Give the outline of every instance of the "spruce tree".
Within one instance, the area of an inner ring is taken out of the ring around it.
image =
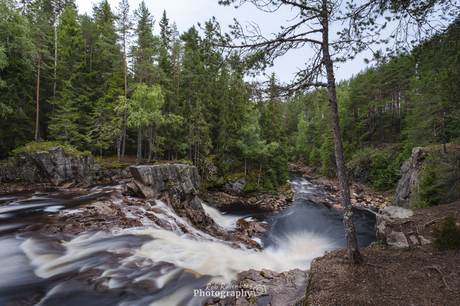
[[[83,73],[85,62],[85,42],[82,36],[81,26],[77,19],[77,12],[74,7],[70,6],[65,9],[62,15],[58,30],[59,34],[58,47],[60,60],[58,72],[57,76],[59,80],[56,95],[56,99],[52,101],[55,106],[55,112],[51,119],[49,127],[51,137],[59,141],[67,142],[82,147],[86,131],[78,123],[83,115],[80,111],[80,106],[84,106],[88,105],[88,98],[85,92],[85,79]]]

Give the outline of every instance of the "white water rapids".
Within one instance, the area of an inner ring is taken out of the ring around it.
[[[124,213],[131,218],[139,218],[143,227],[115,230],[110,233],[90,231],[76,236],[0,236],[0,305],[19,300],[24,296],[36,298],[30,303],[40,305],[200,305],[204,300],[193,296],[193,290],[203,288],[210,283],[228,283],[236,279],[238,272],[250,269],[267,269],[280,272],[295,268],[308,269],[313,258],[321,256],[328,251],[342,246],[334,235],[327,235],[328,229],[313,230],[321,223],[326,228],[332,228],[337,225],[328,225],[324,218],[330,218],[327,211],[315,206],[318,211],[313,214],[303,202],[295,210],[290,208],[270,219],[271,232],[264,239],[265,248],[262,252],[246,249],[242,244],[240,249],[231,247],[229,243],[218,239],[196,229],[186,220],[180,217],[166,204],[157,200],[156,205],[150,204],[151,210],[140,207]],[[235,231],[238,219],[250,218],[250,214],[226,214],[203,203],[204,210],[220,226],[226,230]],[[59,202],[50,201],[50,208],[42,203],[32,207],[43,209],[48,213],[57,213]],[[147,214],[154,214],[156,218],[168,224],[171,231],[164,230],[147,218]],[[64,209],[58,213],[63,216],[72,215],[77,210]],[[13,213],[19,207],[4,207],[0,213]],[[299,186],[312,187],[301,179]]]

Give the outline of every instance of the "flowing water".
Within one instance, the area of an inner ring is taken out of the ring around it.
[[[219,225],[228,231],[237,231],[236,222],[240,219],[263,221],[271,227],[270,231],[263,239],[264,251],[247,250],[242,244],[240,249],[233,248],[227,243],[195,229],[163,202],[157,200],[151,211],[144,210],[145,215],[152,214],[171,225],[171,231],[164,230],[146,217],[135,215],[128,216],[139,218],[143,227],[114,230],[110,233],[91,231],[76,235],[53,235],[45,236],[31,233],[15,234],[14,230],[30,225],[30,218],[40,215],[55,214],[66,215],[78,212],[78,206],[98,200],[108,199],[110,194],[122,186],[116,185],[71,192],[49,191],[27,192],[0,196],[0,247],[0,305],[32,304],[46,305],[199,305],[209,297],[194,296],[194,292],[212,284],[230,283],[242,270],[263,268],[280,272],[295,268],[308,269],[313,258],[323,255],[325,250],[332,250],[346,246],[341,212],[311,201],[313,197],[328,195],[321,186],[313,185],[303,178],[292,176],[291,183],[296,190],[294,205],[278,213],[270,214],[235,206],[230,207],[224,212],[203,204],[205,211]],[[375,240],[374,224],[375,218],[371,211],[355,210],[355,217],[359,244],[364,247]]]

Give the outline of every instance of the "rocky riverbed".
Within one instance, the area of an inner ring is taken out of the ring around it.
[[[458,204],[416,211],[412,214],[393,211],[386,194],[375,193],[359,185],[352,185],[352,196],[357,210],[358,241],[374,241],[373,231],[360,216],[368,210],[377,211],[378,242],[369,247],[361,248],[365,261],[361,266],[348,263],[345,250],[333,231],[343,229],[337,184],[333,181],[314,177],[308,168],[292,167],[298,173],[292,184],[295,194],[289,189],[271,194],[244,194],[238,191],[242,184],[236,181],[219,190],[200,194],[200,181],[195,169],[183,163],[159,166],[134,166],[128,171],[121,169],[111,176],[106,168],[98,174],[92,172],[90,181],[71,176],[58,183],[38,178],[35,184],[13,183],[0,185],[3,191],[0,197],[0,245],[5,246],[0,253],[0,264],[10,282],[2,285],[0,303],[53,305],[64,302],[99,306],[102,300],[132,303],[140,299],[162,305],[301,305],[308,287],[308,302],[312,305],[353,305],[384,303],[399,305],[410,303],[432,305],[438,304],[457,305],[459,281],[456,263],[460,259],[457,251],[433,252],[431,229],[440,225],[447,213],[454,212],[459,219]],[[226,284],[226,297],[195,296],[195,291],[207,293],[219,283]],[[22,265],[5,264],[5,258],[14,258]],[[316,260],[308,272],[311,258],[323,255],[326,249],[328,254]],[[24,279],[29,283],[27,291],[21,290]],[[27,274],[26,270],[36,271],[34,275]],[[28,261],[36,265],[29,268]]]
[[[330,195],[326,197],[319,197],[315,199],[315,201],[331,206],[337,209],[342,209],[340,201],[341,199],[338,181],[337,180],[319,176],[312,167],[299,164],[290,164],[290,169],[299,173],[304,177],[308,179],[311,183],[316,184],[323,185],[325,189]],[[350,184],[350,190],[351,202],[353,206],[373,209],[377,211],[380,209],[391,205],[391,191],[383,192],[376,191],[358,183],[354,183]]]

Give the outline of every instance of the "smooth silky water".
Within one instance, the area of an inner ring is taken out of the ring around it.
[[[248,250],[242,245],[240,249],[233,248],[227,243],[195,229],[163,202],[156,201],[155,215],[173,225],[171,231],[164,230],[146,218],[140,218],[143,227],[127,229],[116,229],[110,233],[91,231],[76,235],[45,236],[26,234],[8,234],[11,230],[30,225],[27,220],[31,216],[51,214],[71,214],[78,210],[77,206],[109,198],[109,194],[121,186],[100,186],[87,191],[67,193],[56,191],[40,191],[0,196],[0,204],[8,202],[0,208],[0,255],[0,305],[21,301],[34,300],[39,305],[199,305],[208,298],[194,297],[194,290],[203,289],[210,283],[221,284],[235,280],[239,272],[249,269],[259,270],[263,268],[280,272],[295,268],[308,269],[313,258],[321,256],[328,251],[346,246],[341,212],[312,201],[313,196],[328,196],[322,186],[312,185],[302,177],[292,175],[291,183],[296,192],[293,205],[278,213],[269,214],[233,206],[222,212],[203,203],[204,210],[219,225],[230,232],[236,230],[236,222],[242,218],[255,218],[266,223],[271,227],[270,232],[263,238],[264,252]],[[375,213],[364,210],[354,210],[359,246],[366,246],[375,240]],[[188,234],[183,233],[181,228],[187,228]]]

